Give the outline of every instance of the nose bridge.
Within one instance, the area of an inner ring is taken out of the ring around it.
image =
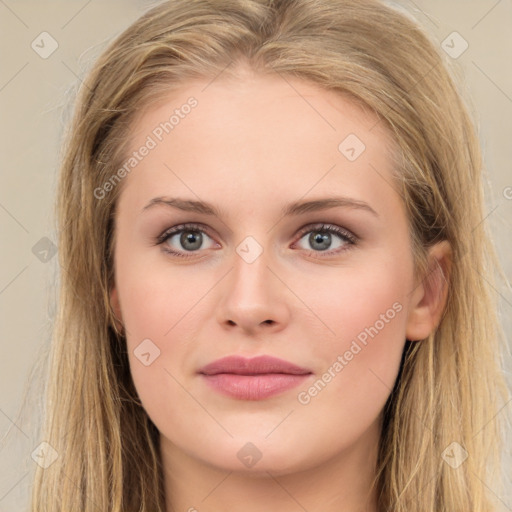
[[[253,303],[270,299],[270,289],[273,285],[270,281],[271,273],[268,267],[271,263],[272,257],[268,244],[262,245],[253,236],[248,236],[236,247],[233,262],[234,267],[230,277],[232,296],[237,296],[240,301],[248,306]]]

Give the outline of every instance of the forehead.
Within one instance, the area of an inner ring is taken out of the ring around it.
[[[206,121],[207,128],[217,127],[226,135],[230,128],[242,127],[239,137],[256,134],[261,138],[261,131],[294,135],[312,138],[314,134],[335,141],[350,129],[357,131],[359,136],[373,143],[379,139],[391,143],[389,132],[372,111],[347,93],[340,91],[328,90],[308,81],[275,73],[265,75],[241,70],[241,75],[189,81],[178,88],[174,88],[150,107],[138,112],[132,124],[132,143],[171,120],[172,136],[165,139],[174,139],[190,125],[199,134]],[[187,103],[192,97],[197,105],[189,109]],[[210,133],[211,138],[217,133]]]
[[[178,190],[190,195],[215,197],[218,193],[225,199],[276,201],[280,206],[285,199],[295,200],[309,191],[324,193],[336,188],[345,189],[353,195],[377,196],[384,186],[391,187],[393,141],[388,130],[369,109],[364,110],[348,96],[299,79],[277,75],[248,74],[235,78],[191,81],[139,114],[133,124],[129,155],[146,146],[152,146],[137,162],[122,186],[147,200]],[[369,179],[376,184],[368,190]]]

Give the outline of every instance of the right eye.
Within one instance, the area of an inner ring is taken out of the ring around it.
[[[204,228],[197,224],[182,224],[168,229],[157,238],[155,245],[163,245],[163,250],[174,256],[187,258],[192,256],[192,253],[197,253],[202,247],[206,237],[213,241]]]

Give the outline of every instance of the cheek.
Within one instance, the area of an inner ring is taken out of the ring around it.
[[[191,310],[196,307],[209,288],[205,273],[185,271],[179,268],[172,271],[162,257],[155,263],[148,261],[138,261],[134,258],[120,263],[117,277],[123,317],[127,329],[134,341],[140,338],[152,338],[164,340],[170,337]]]
[[[303,288],[296,285],[296,288],[310,308],[323,322],[328,329],[327,336],[323,338],[329,342],[326,346],[338,350],[343,349],[347,341],[357,337],[364,343],[365,335],[368,336],[368,329],[373,326],[386,337],[392,338],[405,333],[405,315],[396,314],[405,309],[405,301],[412,281],[407,270],[408,263],[397,260],[391,264],[387,265],[381,261],[375,261],[370,265],[363,264],[349,268],[343,268],[331,273],[325,278],[315,278],[305,283]]]
[[[405,341],[406,323],[406,312],[405,301],[408,289],[409,275],[407,271],[408,263],[396,261],[391,265],[381,263],[358,269],[343,269],[329,284],[329,294],[325,293],[325,288],[317,294],[310,294],[310,304],[329,329],[314,351],[324,363],[317,380],[298,397],[302,405],[313,404],[315,408],[327,408],[334,403],[340,406],[331,411],[336,416],[336,411],[342,411],[347,421],[354,422],[354,417],[366,424],[377,416],[392,389],[396,378]],[[339,421],[346,421],[340,416]]]
[[[158,411],[158,416],[163,413],[162,407],[167,407],[165,399],[162,403],[162,391],[167,390],[166,396],[180,396],[183,391],[171,375],[178,377],[189,358],[190,351],[194,345],[190,340],[197,338],[194,329],[199,329],[201,324],[200,317],[206,315],[203,311],[209,301],[203,299],[215,282],[214,276],[210,276],[207,272],[194,272],[178,268],[172,271],[162,258],[153,264],[133,254],[129,257],[119,258],[116,277],[121,305],[121,311],[127,334],[127,344],[131,373],[138,393],[145,407],[151,411]],[[171,410],[163,414],[172,414]]]

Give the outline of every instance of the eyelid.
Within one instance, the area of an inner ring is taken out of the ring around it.
[[[179,224],[170,228],[168,228],[156,238],[155,246],[162,243],[171,236],[185,230],[195,230],[203,232],[207,234],[210,238],[214,238],[211,233],[209,227],[200,223],[191,223],[187,223]]]
[[[333,233],[346,237],[350,242],[356,244],[360,239],[350,231],[342,227],[332,223],[320,222],[310,224],[300,229],[298,234],[299,240],[305,234],[311,231],[325,231]]]

